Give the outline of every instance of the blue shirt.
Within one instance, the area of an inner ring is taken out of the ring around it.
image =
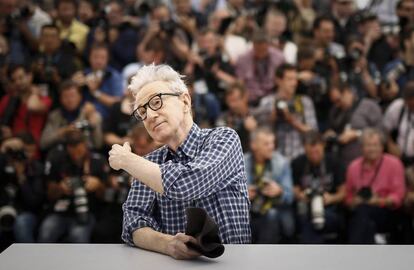
[[[174,235],[179,232],[185,232],[186,220],[185,211],[186,207],[197,207],[204,208],[215,221],[219,228],[219,234],[223,243],[232,244],[250,243],[251,237],[249,218],[249,211],[250,205],[247,192],[247,187],[242,148],[236,132],[229,128],[201,129],[194,123],[188,135],[176,152],[171,151],[166,145],[145,156],[149,160],[158,164],[161,170],[164,194],[158,194],[137,180],[133,182],[128,198],[123,206],[124,215],[122,239],[128,244],[133,245],[132,234],[135,230],[144,227],[150,227],[159,232]]]

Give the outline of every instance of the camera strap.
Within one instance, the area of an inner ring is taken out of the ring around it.
[[[362,187],[371,187],[372,185],[375,181],[377,177],[383,161],[384,157],[382,156],[380,161],[377,165],[375,169],[374,175],[373,175],[368,184],[369,185],[365,185]],[[363,163],[361,166],[360,174],[360,178],[362,181],[363,171]]]

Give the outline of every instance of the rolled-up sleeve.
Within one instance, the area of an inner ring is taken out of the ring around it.
[[[204,145],[194,158],[189,163],[177,163],[170,160],[160,166],[164,189],[164,195],[171,200],[184,201],[199,199],[208,196],[221,190],[230,185],[237,173],[244,173],[243,156],[240,141],[238,135],[234,130],[227,128],[218,128],[204,141]]]
[[[150,189],[136,180],[133,183],[127,199],[123,206],[124,217],[123,218],[123,224],[122,239],[128,244],[132,246],[134,245],[132,235],[135,230],[145,227],[150,227],[155,230],[160,231],[160,227],[154,216],[154,210],[156,206],[156,194]]]

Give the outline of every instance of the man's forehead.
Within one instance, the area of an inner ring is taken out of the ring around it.
[[[137,94],[136,97],[136,101],[138,105],[141,105],[145,103],[148,99],[156,94],[161,93],[172,92],[169,88],[167,83],[166,83],[162,81],[156,81],[147,84],[143,86]]]

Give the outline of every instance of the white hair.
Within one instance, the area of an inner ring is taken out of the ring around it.
[[[157,65],[153,64],[147,65],[142,66],[132,78],[131,82],[128,88],[133,94],[134,98],[140,90],[146,85],[153,82],[158,81],[166,82],[171,90],[176,93],[188,93],[188,89],[183,80],[182,80],[185,76],[180,74],[173,69],[169,66],[164,64]]]

